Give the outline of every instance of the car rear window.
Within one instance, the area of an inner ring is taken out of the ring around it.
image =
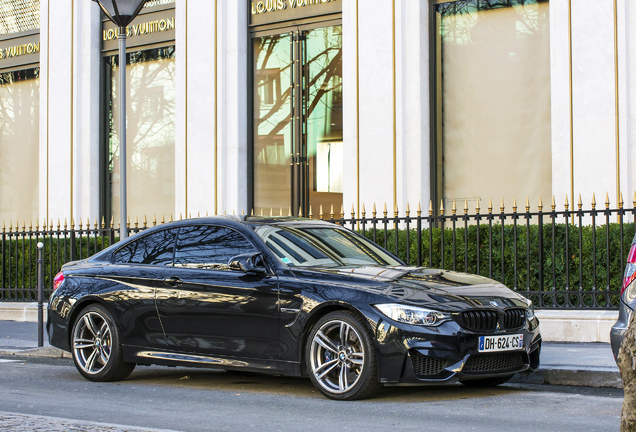
[[[115,252],[113,258],[113,263],[120,264],[130,263],[137,264],[164,265],[172,265],[173,261],[174,244],[178,228],[163,230],[146,235],[127,244]]]

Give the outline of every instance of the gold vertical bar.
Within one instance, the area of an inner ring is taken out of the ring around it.
[[[46,162],[46,218],[48,221],[49,215],[49,123],[50,101],[50,26],[50,0],[47,0],[47,56],[46,60],[47,68],[46,78],[47,88],[47,96],[46,127],[46,155],[47,153]]]
[[[185,60],[184,58],[185,75],[184,79],[185,93],[184,99],[185,105],[184,119],[185,125],[185,150],[185,207],[186,215],[188,210],[188,1],[184,0],[185,29],[184,30],[185,37],[184,38],[184,50]]]
[[[435,193],[440,200],[444,199],[443,162],[443,112],[442,89],[442,40],[440,31],[442,22],[441,14],[433,10],[435,17],[435,33],[434,37],[435,43],[435,57],[434,61],[435,67],[435,109],[435,136],[433,145],[435,146],[435,159],[431,161],[435,173],[435,177],[433,181]]]
[[[358,10],[359,0],[356,0],[355,18],[356,22],[356,166],[356,176],[357,198],[357,208],[360,208],[360,140],[359,135],[360,131],[359,118],[359,81],[360,77],[359,72],[359,8]]]
[[[572,197],[574,197],[574,159],[573,114],[573,70],[572,37],[572,9],[571,0],[568,0],[568,32],[569,54],[569,92],[570,114],[570,192]],[[574,215],[572,215],[572,224],[574,224]]]
[[[397,131],[396,116],[397,118],[396,109],[397,111],[396,102],[396,16],[395,12],[396,6],[396,0],[392,0],[392,66],[393,88],[393,188],[394,208],[397,208]]]
[[[70,88],[71,86],[70,93],[70,214],[72,219],[74,203],[73,197],[74,193],[74,154],[74,138],[73,134],[74,124],[74,72],[73,68],[74,62],[74,25],[75,21],[74,8],[74,0],[71,0],[71,48]]]
[[[617,0],[614,0],[613,4],[614,34],[614,67],[615,89],[615,122],[616,154],[616,193],[617,201],[620,194],[620,150],[619,143],[620,145],[619,130],[619,82],[618,59],[618,33],[617,10]]]
[[[214,82],[214,176],[215,180],[214,191],[214,207],[215,215],[218,215],[218,26],[218,0],[215,0],[214,5]]]

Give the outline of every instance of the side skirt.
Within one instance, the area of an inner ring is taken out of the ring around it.
[[[301,376],[301,370],[300,363],[270,359],[233,358],[231,357],[211,356],[189,353],[167,351],[151,350],[140,347],[123,345],[124,357],[127,362],[132,362],[137,364],[194,367],[233,370],[239,370],[278,375],[297,376]]]

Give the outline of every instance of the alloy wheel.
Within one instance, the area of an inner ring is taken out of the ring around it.
[[[98,313],[90,310],[81,317],[75,327],[73,335],[73,348],[75,357],[77,364],[85,373],[93,375],[101,372],[108,364],[112,351],[112,335],[110,326],[104,317]]]
[[[347,392],[357,384],[361,377],[365,366],[365,353],[364,344],[358,330],[350,324],[341,320],[332,320],[324,323],[315,333],[311,342],[310,351],[310,363],[311,371],[317,383],[330,393],[339,394]]]

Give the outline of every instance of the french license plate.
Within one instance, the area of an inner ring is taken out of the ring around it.
[[[523,349],[523,334],[518,334],[514,335],[488,336],[479,336],[479,343],[478,352],[494,352],[516,350]]]

